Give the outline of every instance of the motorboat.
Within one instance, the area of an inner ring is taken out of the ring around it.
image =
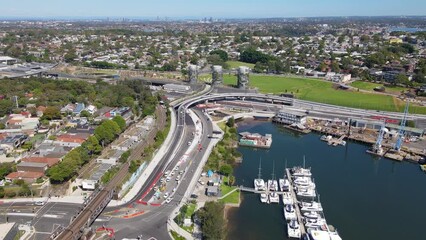
[[[306,188],[308,189],[297,189],[297,193],[296,193],[298,197],[315,198],[316,196],[315,190],[310,188]]]
[[[287,224],[287,229],[289,238],[300,239],[301,235],[301,232],[299,224],[297,221],[298,220],[292,220],[288,223]]]
[[[303,213],[303,215],[305,218],[312,219],[317,219],[321,217],[319,213],[314,211],[309,211],[311,212],[307,212]]]
[[[287,221],[294,219],[297,219],[297,217],[295,209],[293,205],[291,204],[289,204],[284,206],[284,216]]]
[[[318,229],[313,229],[309,228],[308,231],[308,233],[310,237],[310,239],[315,240],[342,240],[342,239],[337,232],[337,231],[322,230]]]
[[[309,177],[296,177],[293,182],[294,182],[294,184],[298,187],[306,186],[306,187],[310,186],[314,186],[315,188],[315,185],[311,178]]]
[[[268,187],[269,191],[278,191],[278,184],[277,180],[268,180]]]
[[[267,203],[268,201],[268,195],[265,193],[261,193],[260,196],[260,201],[263,203]]]
[[[313,211],[322,212],[323,210],[321,203],[313,201],[311,202],[302,202],[299,204],[301,212]]]
[[[266,189],[265,183],[263,179],[257,178],[259,179],[254,179],[254,187],[256,191],[265,191]]]
[[[272,192],[270,193],[269,194],[269,202],[272,203],[279,203],[279,196],[276,192]]]
[[[294,204],[293,199],[291,192],[284,192],[282,196],[283,204],[285,205],[290,204]]]
[[[315,219],[311,218],[304,218],[304,224],[306,228],[316,228],[314,229],[320,228],[324,228],[327,224],[325,219],[320,217]]]
[[[311,170],[307,168],[298,167],[294,167],[292,170],[292,175],[295,177],[311,177],[312,175]]]
[[[288,180],[289,179],[279,179],[279,186],[281,191],[284,192],[289,191],[290,184]]]

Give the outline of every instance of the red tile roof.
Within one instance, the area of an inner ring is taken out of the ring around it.
[[[26,157],[28,158],[24,158],[20,161],[24,162],[28,162],[43,163],[47,163],[49,167],[50,167],[56,164],[60,161],[60,158],[56,158],[42,157]]]
[[[39,172],[12,172],[6,176],[6,178],[11,179],[36,179],[41,177],[45,175],[44,174]]]

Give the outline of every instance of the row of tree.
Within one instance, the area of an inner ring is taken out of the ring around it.
[[[106,120],[101,123],[95,130],[95,135],[90,136],[82,145],[72,150],[67,154],[65,156],[61,162],[54,166],[50,168],[47,172],[47,176],[49,176],[51,183],[55,184],[62,183],[68,180],[77,175],[79,169],[91,159],[91,158],[100,154],[103,148],[103,145],[110,143],[116,138],[117,138],[120,133],[125,130],[126,126],[125,120],[121,116],[117,116],[110,120]]]

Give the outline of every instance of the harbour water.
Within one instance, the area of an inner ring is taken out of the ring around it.
[[[239,132],[248,131],[262,134],[271,133],[273,137],[273,142],[270,149],[254,149],[240,146],[239,150],[243,155],[243,162],[235,168],[236,184],[253,187],[253,180],[258,174],[259,159],[262,158],[262,178],[266,180],[271,178],[273,161],[275,161],[275,174],[278,178],[283,177],[286,159],[288,167],[303,165],[303,156],[306,156],[306,166],[311,168],[327,221],[336,227],[340,235],[344,240],[377,239],[397,240],[404,239],[424,239],[424,230],[426,211],[426,189],[424,185],[426,181],[426,174],[421,171],[418,165],[407,163],[375,158],[365,152],[368,146],[352,142],[348,142],[346,146],[331,147],[319,139],[321,135],[315,134],[300,135],[268,122],[252,122],[248,123],[240,123]],[[228,240],[287,239],[285,222],[282,203],[278,204],[262,204],[259,199],[259,195],[250,193],[242,193],[242,202],[240,207],[230,209],[228,213],[229,226],[228,235]]]

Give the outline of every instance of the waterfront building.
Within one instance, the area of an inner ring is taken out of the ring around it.
[[[295,124],[300,124],[304,125],[306,123],[307,115],[304,113],[293,111],[285,110],[287,111],[281,111],[276,114],[273,121],[284,124],[290,124],[288,125]]]

